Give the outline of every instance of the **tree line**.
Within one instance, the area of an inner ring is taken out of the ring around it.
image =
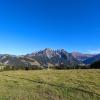
[[[66,69],[100,69],[100,61],[97,61],[95,62],[90,65],[64,65],[62,64],[58,66],[51,66],[47,67],[41,66],[26,66],[28,67],[24,66],[18,66],[4,65],[0,64],[0,70],[4,71],[2,70],[6,71],[4,70],[36,70],[49,69],[47,68],[52,69],[59,69],[57,70]]]

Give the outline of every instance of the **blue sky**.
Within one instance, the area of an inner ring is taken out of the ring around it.
[[[100,0],[0,0],[0,53],[19,54],[24,54],[28,53],[42,49],[47,48],[59,49],[63,48],[68,51],[70,52],[75,51],[79,51],[85,53],[96,53],[100,52]]]

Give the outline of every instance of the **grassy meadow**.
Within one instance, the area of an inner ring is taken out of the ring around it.
[[[90,69],[92,70],[86,70],[82,69],[84,70],[48,70],[24,71],[6,71],[0,72],[0,100],[100,100],[100,70]]]

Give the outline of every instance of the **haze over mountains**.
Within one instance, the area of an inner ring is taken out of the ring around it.
[[[62,64],[66,66],[66,65],[69,66],[77,65],[82,64],[90,64],[96,61],[99,61],[100,59],[100,54],[97,55],[93,54],[84,54],[77,52],[68,53],[68,52],[63,49],[59,50],[60,49],[56,50],[53,50],[49,48],[46,48],[46,49],[38,51],[39,52],[34,52],[30,54],[27,54],[22,56],[18,56],[3,54],[0,55],[0,63],[5,65],[9,65],[18,67],[21,66],[25,67],[30,66],[41,66],[45,67],[52,66],[60,66]]]

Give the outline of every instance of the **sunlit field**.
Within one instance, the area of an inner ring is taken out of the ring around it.
[[[100,100],[100,72],[99,68],[98,70],[90,69],[92,70],[39,70],[33,71],[6,71],[0,72],[0,100]]]

